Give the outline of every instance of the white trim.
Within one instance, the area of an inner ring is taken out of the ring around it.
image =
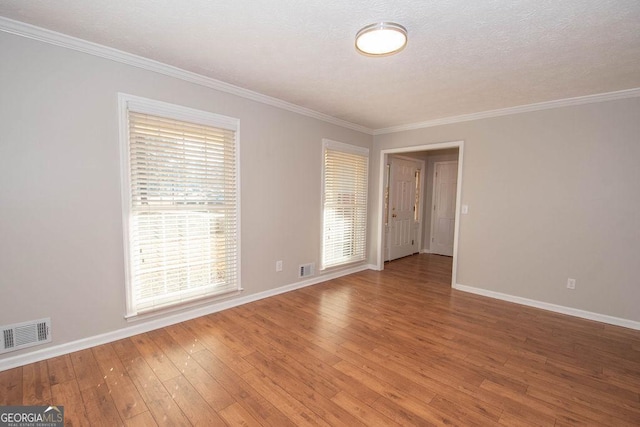
[[[520,297],[484,289],[459,284],[455,284],[453,288],[461,291],[496,299],[532,307],[581,318],[600,322],[632,329],[640,330],[640,322],[611,316],[568,307]]]
[[[187,121],[193,123],[227,129],[236,132],[239,130],[240,119],[222,115],[208,111],[201,110],[179,105],[119,92],[118,99],[120,108],[125,110],[122,114],[126,114],[126,110],[167,117],[177,120]]]
[[[368,218],[370,213],[368,208],[369,204],[369,196],[367,199],[365,216],[366,220],[365,225],[365,240],[364,259],[351,260],[343,263],[325,266],[324,252],[325,238],[325,217],[326,183],[325,179],[326,171],[326,167],[325,158],[327,150],[343,152],[359,156],[366,158],[367,174],[366,173],[367,187],[368,194],[370,170],[370,152],[369,148],[323,138],[322,141],[322,152],[321,159],[322,163],[321,184],[321,192],[320,215],[321,219],[320,236],[320,261],[319,263],[321,271],[330,271],[335,268],[340,268],[346,265],[362,262],[367,259],[368,247],[368,226],[369,222]]]
[[[203,306],[179,313],[143,322],[114,331],[50,347],[0,360],[0,371],[6,370],[81,350],[123,339],[168,326],[256,301],[298,289],[328,281],[337,278],[369,269],[375,269],[377,266],[364,264],[301,281],[270,290],[261,292],[243,297],[220,301],[210,305]]]
[[[429,151],[453,148],[458,148],[458,171],[456,197],[456,206],[460,207],[461,203],[463,163],[464,141],[454,141],[390,149],[384,149],[380,151],[379,166],[379,192],[378,231],[378,238],[376,250],[377,254],[377,263],[376,270],[381,272],[384,268],[384,233],[385,229],[384,222],[384,174],[386,165],[385,156],[392,154],[425,151]],[[455,286],[456,282],[457,274],[458,248],[460,219],[460,211],[458,207],[456,210],[454,226],[454,244],[452,266],[452,278],[451,287]]]
[[[240,119],[226,116],[206,111],[118,92],[117,97],[121,162],[121,185],[125,278],[126,309],[125,318],[129,321],[136,321],[139,315],[143,318],[154,316],[158,313],[138,313],[135,303],[131,266],[130,249],[131,240],[130,231],[131,205],[131,167],[129,159],[129,126],[130,112],[152,114],[177,120],[230,130],[235,133],[235,144],[236,202],[235,207],[237,228],[235,237],[236,245],[236,272],[235,279],[238,287],[232,291],[235,295],[242,291],[241,272],[241,227],[240,160]],[[183,309],[175,304],[171,304],[160,310],[160,314],[164,314],[166,308],[170,311]]]
[[[625,90],[555,100],[506,108],[448,117],[410,124],[382,128],[373,130],[373,135],[380,135],[444,125],[476,120],[530,112],[565,107],[616,100],[636,97],[640,97],[640,88],[634,88]]]
[[[43,42],[89,54],[139,68],[154,72],[227,93],[316,119],[339,126],[372,135],[372,129],[340,119],[272,97],[211,78],[207,77],[156,61],[136,55],[77,38],[10,19],[0,17],[0,30],[5,32]]]
[[[324,149],[328,149],[333,150],[369,157],[369,148],[341,142],[324,138],[322,139],[323,147],[323,153]]]
[[[132,282],[132,274],[130,266],[130,259],[129,236],[130,224],[129,217],[131,194],[130,184],[131,179],[130,172],[129,145],[129,120],[126,95],[119,93],[117,95],[117,102],[119,126],[120,171],[121,212],[122,216],[123,250],[123,261],[125,277],[125,316],[133,311],[133,290],[130,285]]]
[[[611,92],[555,100],[437,119],[410,124],[373,129],[337,118],[266,95],[236,86],[146,58],[53,31],[3,17],[0,17],[0,31],[93,55],[189,82],[296,113],[332,124],[371,135],[380,135],[481,119],[570,106],[636,97],[640,97],[640,88],[635,88]]]

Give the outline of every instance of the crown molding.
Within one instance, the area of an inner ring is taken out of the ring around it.
[[[569,98],[524,105],[475,113],[449,117],[422,122],[377,129],[373,130],[373,135],[380,135],[444,125],[489,118],[543,110],[601,102],[636,97],[640,97],[640,88],[633,88],[633,89]]]
[[[100,57],[161,74],[212,89],[227,93],[316,119],[345,128],[371,135],[379,135],[406,131],[495,117],[593,103],[629,98],[640,96],[640,88],[555,100],[500,109],[442,118],[410,124],[374,129],[336,118],[332,116],[253,91],[143,57],[63,34],[6,18],[0,16],[0,31],[36,40]]]
[[[153,60],[88,41],[7,18],[0,17],[0,31],[93,55],[99,57],[154,72],[195,84],[227,93],[316,119],[345,128],[368,134],[373,135],[372,129],[340,119],[266,95],[172,66]]]

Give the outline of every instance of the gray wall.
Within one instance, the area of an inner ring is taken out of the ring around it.
[[[369,263],[375,262],[379,213],[378,162],[381,149],[464,139],[463,202],[471,207],[468,215],[461,217],[458,283],[628,319],[640,322],[640,283],[636,277],[640,242],[639,212],[640,98],[527,113],[373,137],[270,106],[116,62],[0,32],[0,49],[5,60],[0,68],[0,298],[0,325],[51,316],[55,345],[119,330],[129,325],[123,318],[125,304],[117,110],[116,92],[123,92],[239,118],[241,122],[242,278],[245,296],[297,282],[296,266],[308,262],[319,262],[321,145],[322,137],[372,148],[370,182]],[[577,289],[569,292],[565,286],[567,277],[577,278]],[[284,272],[275,273],[275,260],[284,260]]]
[[[465,140],[462,193],[462,204],[469,204],[469,215],[461,215],[457,283],[511,295],[640,322],[640,281],[637,276],[640,252],[640,97],[506,116],[375,136],[373,160],[378,163],[380,150],[385,149],[461,140]],[[577,279],[577,288],[572,291],[565,288],[568,276]],[[379,200],[378,179],[374,179],[373,195]],[[378,244],[375,231],[371,236],[372,245]]]
[[[371,148],[372,136],[256,102],[141,69],[63,48],[0,32],[0,49],[3,59],[0,73],[0,325],[48,317],[52,317],[54,345],[115,331],[130,325],[124,319],[125,304],[118,126],[117,93],[122,92],[240,118],[242,267],[243,296],[298,282],[297,268],[300,263],[314,262],[319,266],[322,137]],[[284,272],[275,273],[275,260],[284,260]],[[0,356],[4,358],[20,354],[15,352]]]

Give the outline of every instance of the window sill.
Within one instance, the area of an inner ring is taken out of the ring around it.
[[[140,321],[162,317],[164,317],[193,309],[205,307],[215,302],[216,303],[235,297],[243,293],[244,289],[240,288],[240,289],[231,291],[213,296],[204,297],[182,303],[174,304],[153,310],[149,310],[139,313],[124,316],[127,322],[132,323]]]

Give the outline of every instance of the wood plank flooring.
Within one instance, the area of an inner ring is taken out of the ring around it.
[[[450,288],[451,258],[429,255],[417,255],[386,264],[385,272],[362,272],[130,338],[0,373],[0,405],[53,404],[65,406],[66,426],[242,425],[271,426],[315,425],[320,426],[452,425],[561,426],[569,425],[640,426],[640,332],[463,293]]]

